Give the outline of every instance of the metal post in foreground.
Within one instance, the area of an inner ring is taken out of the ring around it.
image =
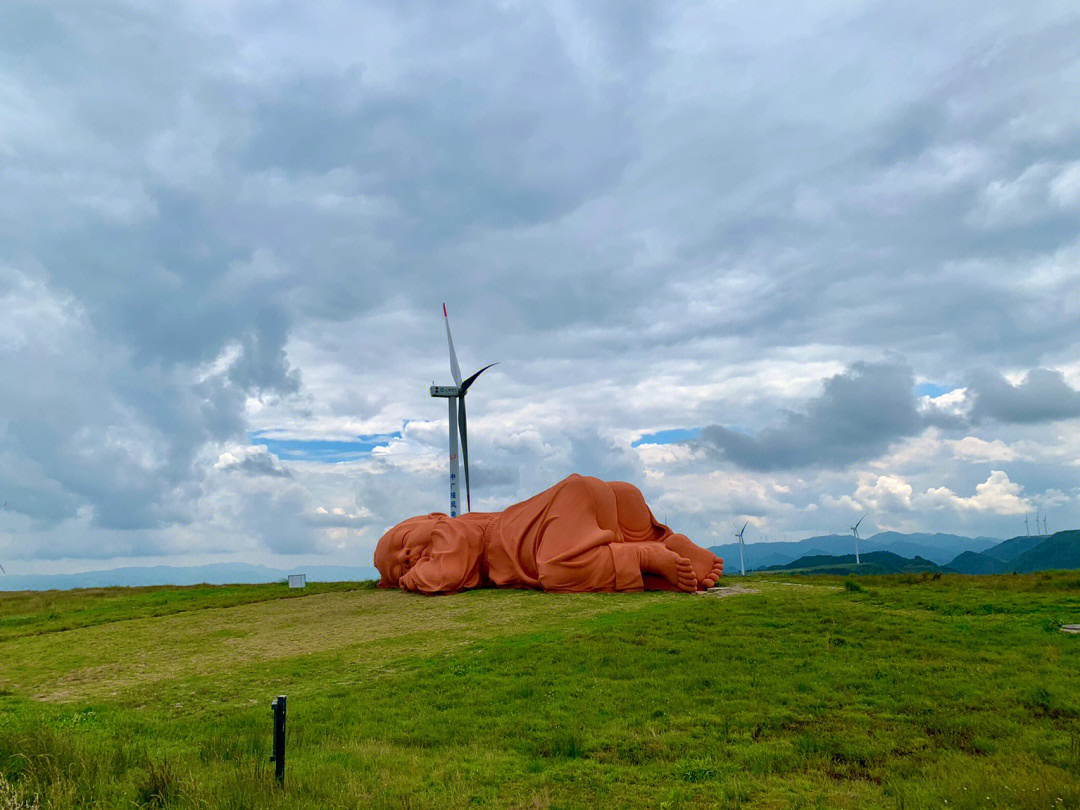
[[[278,782],[283,785],[285,769],[285,739],[286,717],[286,696],[280,695],[272,702],[271,707],[273,712],[274,724],[273,753],[270,760],[275,763],[275,776]]]

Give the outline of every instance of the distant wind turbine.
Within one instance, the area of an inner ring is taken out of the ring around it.
[[[858,542],[860,538],[858,527],[868,514],[864,514],[854,526],[850,527],[854,537],[856,554],[856,563],[857,565],[861,564],[859,552],[859,546]]]
[[[1036,534],[1041,536],[1040,521],[1039,516],[1036,510],[1035,522]]]
[[[744,541],[743,537],[748,521],[746,521],[741,529],[738,529],[735,533],[739,546],[740,558],[740,567],[741,575],[745,577],[745,569],[743,549],[744,549]]]
[[[495,363],[485,366],[463,381],[451,335],[446,307],[444,302],[443,311],[446,334],[448,342],[451,371],[455,386],[430,386],[430,396],[448,399],[449,437],[450,517],[457,517],[460,504],[458,486],[459,481],[458,438],[460,434],[461,454],[464,467],[467,503],[467,511],[471,511],[471,498],[465,396],[469,388],[478,377]]]
[[[1028,516],[1029,515],[1025,514],[1025,534],[1026,536],[1030,536],[1029,522]]]
[[[1048,532],[1046,515],[1044,513],[1043,520],[1043,525],[1044,535],[1048,535],[1049,533]]]

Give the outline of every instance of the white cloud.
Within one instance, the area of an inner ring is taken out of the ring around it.
[[[911,510],[913,506],[912,500],[913,490],[912,486],[901,477],[893,475],[884,475],[876,476],[869,474],[860,475],[860,483],[855,493],[855,499],[861,504],[876,512],[892,512],[898,510]]]
[[[970,143],[956,143],[932,147],[913,159],[896,164],[882,171],[853,195],[853,203],[870,205],[882,214],[896,214],[904,211],[928,198],[952,192],[978,180],[992,164],[993,153],[984,147]]]
[[[1038,163],[1027,168],[1013,180],[992,180],[982,191],[976,207],[968,216],[968,221],[977,227],[990,228],[1021,225],[1043,217],[1047,212],[1047,193],[1049,180],[1055,175],[1056,166],[1046,163]]]
[[[1016,460],[1018,456],[1015,450],[1000,439],[987,441],[974,436],[967,436],[959,440],[952,440],[945,442],[957,457],[967,460],[979,462],[1006,462]]]
[[[1005,471],[993,470],[987,480],[975,486],[975,494],[968,497],[961,497],[946,487],[939,487],[928,490],[922,498],[931,508],[947,508],[962,511],[988,512],[998,515],[1019,515],[1029,511],[1033,508],[1030,500],[1023,496],[1023,486],[1011,481]]]
[[[1075,161],[1066,165],[1056,177],[1050,182],[1050,194],[1054,201],[1063,208],[1074,208],[1080,205],[1080,161]]]

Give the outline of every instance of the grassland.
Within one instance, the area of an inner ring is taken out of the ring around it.
[[[310,587],[300,596],[281,585],[111,590],[0,597],[0,808],[43,807],[343,808],[348,807],[725,807],[1080,808],[1080,637],[1059,633],[1061,623],[1080,623],[1080,576],[1074,573],[989,577],[868,577],[857,580],[750,577],[737,584],[757,590],[724,598],[670,594],[568,595],[489,590],[431,599],[354,584]],[[270,699],[281,692],[289,696],[288,770],[285,789],[275,787],[270,762]]]

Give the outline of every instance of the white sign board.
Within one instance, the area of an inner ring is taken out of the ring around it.
[[[304,588],[306,584],[306,574],[293,574],[288,576],[289,588]]]

